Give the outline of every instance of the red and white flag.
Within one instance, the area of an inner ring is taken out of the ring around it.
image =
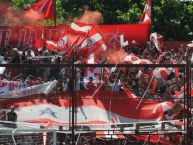
[[[172,73],[173,69],[174,68],[169,68],[159,67],[161,68],[156,68],[153,72],[154,75],[156,79],[165,79]]]
[[[127,97],[126,93],[114,92],[112,93],[117,97],[124,97],[124,99],[112,99],[111,105],[109,102],[106,98],[113,92],[107,90],[101,90],[95,95],[97,95],[96,99],[90,99],[92,94],[87,91],[76,92],[77,102],[76,106],[77,110],[77,124],[109,124],[114,116],[117,119],[119,123],[128,123],[152,121],[161,121],[164,111],[172,108],[174,104],[170,102],[148,101],[143,101],[138,109],[136,109],[137,104],[139,103],[139,99],[130,99],[130,97]],[[67,92],[60,95],[59,99],[55,95],[56,99],[53,103],[46,99],[42,102],[38,99],[38,95],[33,95],[37,97],[33,102],[31,98],[17,99],[12,99],[5,101],[0,102],[5,103],[11,105],[17,106],[16,111],[18,117],[18,121],[33,122],[40,123],[44,123],[42,122],[60,125],[68,124],[70,123],[69,112],[72,106],[70,101],[68,98],[69,94]],[[110,113],[112,114],[112,118],[107,115]],[[111,110],[109,110],[109,104],[111,106]]]
[[[51,40],[46,40],[46,49],[49,50],[58,50],[58,48],[57,41]]]
[[[63,33],[61,37],[59,39],[57,43],[57,45],[60,50],[64,50],[64,49],[68,48],[68,35],[66,31],[65,33]]]
[[[142,15],[139,23],[147,24],[151,24],[151,0],[146,0],[146,4]]]
[[[156,32],[152,33],[150,35],[150,40],[152,44],[153,44],[158,51],[159,52],[161,53],[162,52],[163,42],[162,44],[164,37],[163,36]]]
[[[54,6],[55,8],[54,3],[55,3],[54,0],[40,0],[40,1],[34,4],[30,7],[30,10],[36,11],[38,14],[42,14],[45,20],[46,19],[54,19],[55,17],[55,13]]]
[[[85,38],[79,46],[79,47],[76,48],[77,51],[86,50],[87,50],[87,54],[88,56],[92,54],[93,53],[94,53],[99,50],[103,50],[106,51],[107,47],[104,40],[102,36],[95,27],[95,25],[91,25],[79,23],[72,23],[71,26],[71,30],[72,28],[75,32],[76,31],[87,34]]]
[[[58,39],[54,40],[46,40],[46,49],[51,50],[66,51],[66,50],[68,47],[68,35],[66,30],[65,32],[64,32],[60,35]]]

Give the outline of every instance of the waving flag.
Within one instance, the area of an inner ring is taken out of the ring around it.
[[[54,19],[55,17],[55,13],[54,6],[55,8],[54,3],[55,3],[54,0],[40,0],[40,1],[31,6],[30,10],[36,11],[38,13],[43,15],[44,17],[44,19]]]
[[[58,48],[57,41],[51,40],[46,40],[46,49],[49,50],[58,50]]]
[[[82,42],[78,48],[80,50],[88,50],[88,55],[90,55],[99,49],[107,50],[105,49],[107,49],[107,45],[106,47],[104,40],[102,36],[97,30],[95,25],[90,25],[79,23],[72,23],[71,25],[71,29],[73,29],[75,31],[87,34],[87,36],[83,42]]]
[[[157,51],[161,53],[162,51],[162,49],[163,45],[162,47],[163,43],[162,44],[164,37],[156,32],[152,33],[150,35],[150,40],[153,45],[154,45],[157,50]]]
[[[146,0],[146,4],[141,18],[140,23],[147,24],[151,24],[151,0]]]
[[[63,50],[67,48],[68,46],[68,36],[66,31],[65,33],[63,33],[61,37],[59,39],[57,44],[60,49]]]
[[[122,97],[122,99],[112,99],[110,104],[107,98],[110,97],[111,91],[105,90],[96,93],[96,99],[90,99],[92,94],[87,91],[76,92],[77,102],[76,106],[77,110],[77,124],[108,124],[114,116],[119,123],[132,123],[150,121],[159,121],[162,117],[165,110],[172,109],[173,103],[169,102],[151,101],[143,101],[138,109],[135,108],[139,102],[138,98],[134,99],[130,99],[127,95],[132,95],[131,91],[126,94],[125,92],[119,93],[121,92],[113,92],[113,97]],[[2,104],[16,105],[16,112],[18,116],[18,121],[33,122],[41,123],[42,122],[49,123],[47,122],[53,123],[58,125],[70,123],[69,112],[72,106],[70,100],[68,99],[69,93],[64,93],[59,96],[51,96],[56,97],[53,102],[46,99],[42,102],[37,97],[33,102],[30,98],[18,99],[12,100],[14,99],[7,100],[7,102],[1,102]],[[109,118],[109,114],[111,114],[112,118]],[[111,110],[109,110],[110,105],[111,106]]]
[[[156,68],[153,73],[154,73],[156,79],[165,79],[172,73],[173,69],[171,68],[167,68],[159,67],[161,68]]]

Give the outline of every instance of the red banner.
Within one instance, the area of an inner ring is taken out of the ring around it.
[[[57,27],[51,26],[44,26],[46,27],[41,26],[37,27],[33,26],[15,26],[11,27],[5,26],[1,26],[0,29],[0,47],[2,47],[11,46],[12,48],[16,47],[20,47],[27,46],[30,48],[34,48],[34,45],[36,41],[42,37],[42,32],[44,35],[44,39],[47,40],[58,40],[61,35],[66,31],[68,32],[68,30],[69,26],[55,26]],[[134,40],[138,43],[143,45],[147,43],[146,42],[148,37],[148,25],[146,24],[127,24],[123,25],[100,25],[96,27],[98,31],[104,38],[109,48],[119,48],[120,46],[120,35],[124,34],[124,39],[125,41],[129,40],[129,43]]]

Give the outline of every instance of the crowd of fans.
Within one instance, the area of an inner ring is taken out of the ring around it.
[[[92,91],[96,91],[99,87],[103,87],[105,89],[109,89],[109,87],[114,91],[123,92],[122,83],[137,96],[140,98],[144,95],[146,99],[158,99],[164,101],[171,101],[177,105],[178,109],[174,110],[170,110],[164,114],[163,120],[180,119],[185,118],[184,113],[182,108],[184,101],[184,97],[177,97],[176,91],[180,92],[183,87],[185,82],[184,78],[185,74],[185,70],[183,68],[179,68],[179,74],[177,77],[174,71],[171,72],[167,78],[156,78],[157,84],[153,90],[153,73],[155,68],[149,67],[141,67],[139,68],[116,68],[114,71],[113,68],[105,69],[107,68],[100,68],[100,73],[94,73],[94,70],[91,68],[76,68],[76,79],[74,87],[76,91],[87,90]],[[17,81],[21,83],[24,88],[30,86],[37,85],[46,82],[54,80],[58,80],[58,86],[55,92],[60,93],[70,91],[70,84],[72,76],[71,71],[69,67],[52,68],[46,67],[30,68],[30,64],[34,63],[37,64],[56,64],[81,63],[82,59],[82,55],[66,57],[61,55],[60,52],[56,51],[40,50],[42,51],[28,49],[27,47],[17,48],[8,48],[1,48],[0,57],[0,64],[13,64],[17,63],[22,64],[29,64],[29,67],[23,68],[6,68],[2,74],[0,74],[0,80],[13,81]],[[160,53],[154,48],[134,48],[128,47],[124,48],[125,54],[129,55],[132,54],[142,59],[146,59],[150,61],[155,64],[185,64],[187,61],[187,50],[181,45],[179,49],[171,50]],[[103,141],[96,139],[90,139],[94,137],[81,136],[80,139],[79,145],[95,144],[99,145],[106,144],[131,144],[131,142],[126,142],[121,140],[109,141]],[[110,63],[109,58],[104,58],[98,57],[98,63]],[[69,136],[65,138],[66,144],[70,144],[68,138]],[[93,75],[88,75],[89,70]],[[123,61],[120,63],[129,63]],[[151,83],[150,87],[149,87],[150,81]],[[103,71],[106,70],[106,73]]]

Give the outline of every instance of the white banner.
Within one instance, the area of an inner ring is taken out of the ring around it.
[[[17,90],[11,91],[4,93],[0,94],[0,98],[8,99],[11,98],[17,98],[21,97],[30,96],[36,94],[46,94],[46,95],[51,92],[54,87],[56,86],[58,81],[56,80],[55,80],[51,82],[47,82],[39,85],[32,86],[25,88],[24,88]]]
[[[13,81],[1,80],[0,83],[0,94],[7,93],[11,91],[12,91],[16,90],[21,89],[22,84],[21,83],[17,81]]]

